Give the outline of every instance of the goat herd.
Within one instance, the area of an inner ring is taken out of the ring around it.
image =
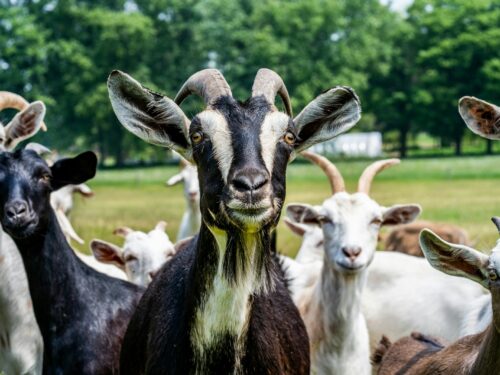
[[[111,105],[122,126],[146,142],[176,150],[184,158],[181,172],[168,180],[167,185],[183,182],[187,205],[175,247],[165,233],[166,223],[160,222],[149,234],[119,227],[114,233],[125,238],[123,247],[95,239],[91,244],[93,256],[81,255],[70,247],[69,240],[81,241],[67,218],[75,191],[87,196],[93,193],[84,183],[96,175],[97,157],[89,151],[72,158],[55,158],[46,147],[33,143],[14,151],[15,146],[44,127],[45,106],[39,101],[30,104],[15,94],[0,92],[0,109],[17,108],[19,112],[0,132],[0,288],[0,372],[7,374],[304,374],[500,374],[500,246],[489,256],[462,244],[467,241],[464,232],[435,227],[448,241],[426,228],[420,234],[420,245],[402,250],[409,233],[399,230],[392,233],[391,251],[375,252],[381,226],[411,223],[421,212],[419,204],[381,206],[369,196],[373,178],[382,170],[400,162],[396,159],[382,160],[367,167],[359,179],[357,192],[348,194],[340,171],[325,158],[305,150],[311,146],[328,140],[354,126],[362,115],[359,99],[351,88],[338,86],[323,92],[293,118],[290,98],[282,79],[273,71],[261,68],[255,77],[251,99],[237,102],[220,71],[207,69],[190,76],[173,100],[146,88],[124,72],[113,71],[107,81]],[[285,199],[287,166],[299,153],[325,171],[333,193],[322,205],[288,204],[285,220],[290,229],[304,239],[295,260],[276,253],[275,231]],[[473,132],[492,139],[500,139],[500,109],[482,100],[466,96],[459,101],[459,113]],[[179,106],[190,94],[201,96],[207,108],[189,120]],[[281,97],[286,112],[280,112],[274,104],[276,94]],[[415,232],[433,223],[420,224],[406,231]],[[402,253],[418,254],[421,248],[427,259]],[[492,219],[500,231],[500,219]]]

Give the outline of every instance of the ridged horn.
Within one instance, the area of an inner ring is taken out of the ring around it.
[[[6,91],[0,91],[0,111],[7,108],[15,109],[21,111],[25,109],[29,104],[22,96]],[[44,122],[42,122],[41,125],[42,130],[47,131],[47,128]]]
[[[289,95],[286,87],[281,77],[275,72],[266,68],[262,68],[257,72],[252,89],[252,97],[263,95],[269,103],[274,104],[276,95],[279,94],[284,103],[287,114],[292,118],[292,109]]]
[[[206,105],[209,106],[213,105],[216,100],[217,99],[222,96],[232,96],[231,90],[223,75],[217,69],[205,69],[194,74],[186,81],[177,94],[174,100],[178,106],[187,97],[192,94],[202,97]]]
[[[385,169],[389,167],[400,163],[400,159],[386,159],[384,160],[377,161],[373,163],[366,167],[361,176],[358,183],[358,192],[364,193],[369,195],[371,187],[372,182],[375,176],[379,173]]]
[[[332,163],[326,158],[322,156],[312,152],[308,151],[304,151],[300,154],[312,162],[320,167],[328,178],[332,190],[332,194],[345,191],[345,183],[343,178],[340,172],[333,163]]]

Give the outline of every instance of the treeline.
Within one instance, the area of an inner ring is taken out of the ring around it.
[[[115,164],[143,160],[161,160],[166,154],[135,139],[118,126],[107,96],[106,79],[112,69],[124,70],[152,88],[173,96],[190,74],[205,67],[215,67],[222,70],[237,97],[244,100],[249,94],[255,72],[261,67],[271,67],[285,79],[296,114],[312,98],[331,85],[353,86],[361,97],[364,113],[359,129],[384,131],[384,135],[396,135],[401,155],[405,155],[410,136],[424,131],[437,138],[442,146],[453,145],[460,154],[465,127],[458,117],[456,100],[463,95],[472,95],[500,103],[500,2],[493,0],[416,0],[405,14],[396,13],[376,0],[108,0],[0,0],[0,89],[22,93],[27,99],[43,99],[48,107],[46,119],[50,131],[40,136],[40,140],[53,148],[64,150],[92,148],[100,152],[104,160]],[[186,104],[188,113],[196,113],[201,103],[191,98]]]

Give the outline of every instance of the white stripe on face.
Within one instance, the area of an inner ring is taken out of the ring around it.
[[[214,152],[214,156],[217,161],[221,174],[226,185],[229,172],[233,159],[233,152],[231,134],[226,120],[222,114],[212,110],[207,110],[200,113],[198,116],[204,132],[211,140]]]
[[[283,137],[288,127],[289,118],[286,114],[279,112],[272,112],[267,114],[261,127],[260,138],[262,153],[262,158],[270,175],[272,175],[272,171],[275,157],[275,150],[279,139]]]

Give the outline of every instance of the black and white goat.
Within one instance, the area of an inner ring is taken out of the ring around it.
[[[89,151],[74,158],[60,160],[51,167],[32,150],[19,150],[13,153],[5,152],[0,155],[0,219],[3,229],[11,236],[20,252],[26,271],[36,319],[42,333],[44,343],[43,374],[117,374],[120,346],[129,320],[142,293],[142,289],[130,283],[103,275],[83,263],[75,254],[68,244],[58,223],[55,213],[50,204],[50,192],[69,184],[80,184],[94,176],[97,162],[96,156]]]
[[[190,244],[162,268],[150,285],[132,319],[123,344],[121,359],[121,374],[183,374],[187,373],[308,374],[310,366],[307,333],[298,312],[289,295],[281,269],[271,250],[271,235],[278,221],[285,196],[286,167],[298,152],[316,143],[325,141],[352,127],[360,119],[360,103],[352,88],[336,87],[326,91],[314,100],[296,117],[292,119],[290,99],[282,79],[273,71],[260,69],[255,79],[251,98],[242,103],[234,99],[228,84],[218,70],[206,69],[191,76],[173,100],[145,88],[128,75],[115,70],[109,77],[108,87],[114,111],[124,127],[147,142],[173,149],[197,165],[200,185],[202,222],[200,231]],[[207,108],[189,121],[178,105],[191,93],[203,97]],[[277,93],[283,99],[287,114],[278,111],[273,104]]]

